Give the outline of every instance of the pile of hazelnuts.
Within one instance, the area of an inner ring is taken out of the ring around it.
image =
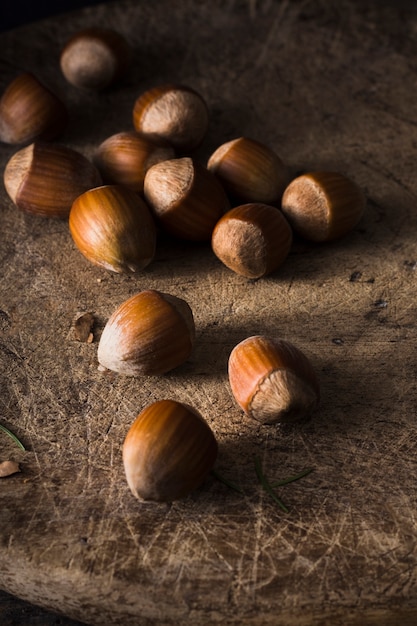
[[[176,84],[156,86],[139,95],[133,105],[133,128],[108,137],[97,148],[91,160],[71,148],[54,142],[66,127],[69,118],[66,105],[31,73],[22,73],[11,82],[0,99],[0,141],[24,145],[9,159],[4,172],[4,186],[17,208],[40,217],[69,219],[69,230],[76,247],[91,263],[116,273],[139,272],[153,261],[159,229],[182,241],[209,242],[216,257],[231,270],[247,278],[258,279],[276,271],[286,259],[292,245],[293,233],[317,243],[342,237],[358,223],[364,210],[365,197],[355,183],[340,173],[324,171],[306,173],[291,180],[286,165],[272,149],[253,138],[239,137],[219,146],[204,165],[190,155],[202,142],[208,129],[209,110],[202,96],[190,87]],[[145,408],[131,425],[123,446],[123,458],[127,481],[134,495],[145,500],[170,501],[184,496],[203,482],[217,459],[217,441],[209,425],[195,408],[173,400],[160,400]],[[176,296],[149,289],[126,300],[110,317],[99,340],[98,359],[101,367],[129,376],[159,376],[182,364],[191,354],[195,340],[194,318],[188,303]],[[230,353],[228,372],[232,395],[245,413],[263,424],[290,422],[310,414],[318,405],[320,393],[318,379],[307,357],[291,343],[280,338],[253,335],[240,343]],[[76,33],[61,51],[60,67],[68,82],[81,89],[101,90],[112,86],[127,70],[131,56],[130,46],[118,32],[93,28]]]

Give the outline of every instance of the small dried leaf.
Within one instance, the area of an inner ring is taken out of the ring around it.
[[[92,328],[94,324],[94,315],[90,312],[77,314],[71,329],[71,333],[73,340],[86,343],[92,343],[94,339]]]
[[[20,468],[18,463],[13,461],[8,460],[6,461],[0,462],[0,478],[6,477],[18,472],[20,472]]]

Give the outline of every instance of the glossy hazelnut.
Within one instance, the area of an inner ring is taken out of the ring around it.
[[[178,238],[194,241],[210,240],[214,226],[230,205],[224,190],[221,185],[211,173],[201,164],[188,157],[184,157],[161,162],[151,167],[145,175],[144,188],[145,199],[164,230]]]
[[[123,460],[126,478],[131,491],[136,498],[143,500],[170,502],[184,497],[201,485],[214,465],[218,450],[217,441],[211,429],[199,412],[190,406],[173,400],[161,400],[151,404],[140,413],[129,429],[123,445]]]
[[[24,144],[32,142],[36,139],[49,140],[56,138],[62,133],[68,122],[67,108],[60,99],[39,81],[36,77],[29,73],[22,73],[11,82],[2,95],[0,101],[0,141],[10,144]]]
[[[219,219],[213,231],[212,238],[212,248],[216,256],[230,269],[239,274],[252,279],[259,278],[271,273],[280,267],[288,255],[292,241],[292,230],[283,214],[279,209],[265,204],[255,203],[248,203],[231,209]]]
[[[146,204],[136,193],[125,187],[114,185],[108,185],[91,189],[77,197],[72,206],[69,217],[69,229],[75,244],[81,253],[94,264],[117,273],[132,273],[140,271],[148,265],[154,258],[156,243],[156,230],[153,218]]]
[[[363,193],[355,183],[345,176],[336,172],[325,171],[309,173],[299,176],[290,183],[284,192],[282,199],[282,210],[295,232],[305,239],[316,242],[324,242],[334,240],[343,236],[353,229],[362,217],[365,207],[365,197]]]
[[[154,290],[146,290],[135,295],[123,303],[119,307],[110,317],[103,331],[98,348],[98,361],[104,367],[119,373],[131,376],[152,375],[162,375],[183,363],[190,357],[195,341],[195,326],[192,312],[187,302],[177,297]]]
[[[248,203],[255,202],[270,204],[279,201],[290,177],[287,168],[279,156],[267,146],[255,140],[244,136],[222,144],[211,156],[208,161],[208,169],[217,176],[228,193],[242,202]]]
[[[16,152],[7,163],[4,173],[4,183],[7,193],[19,209],[42,217],[64,218],[68,217],[73,201],[81,194],[91,188],[101,184],[101,179],[98,171],[92,163],[82,154],[65,146],[38,141]]]
[[[206,134],[208,126],[208,110],[205,101],[196,91],[186,86],[178,85],[161,85],[150,89],[137,98],[134,105],[133,114],[133,123],[136,130],[143,134],[160,137],[168,142],[176,149],[182,152],[191,151],[198,147]]]
[[[162,161],[176,157],[174,149],[168,145],[139,134],[135,131],[118,133],[108,138],[99,145],[94,157],[94,162],[101,174],[104,181],[113,184],[122,184],[139,193],[143,192],[144,179],[146,171],[153,165]]]
[[[130,46],[121,34],[110,29],[94,28],[88,28],[75,33],[66,43],[61,53],[60,61],[61,70],[67,81],[76,87],[94,90],[101,90],[113,84],[123,76],[129,65],[131,58],[131,50]]]
[[[264,424],[271,424],[279,422],[292,422],[307,416],[318,406],[320,394],[318,380],[311,364],[305,354],[291,343],[285,340],[263,336],[252,336],[239,343],[230,353],[228,368],[230,386],[235,400],[247,415]]]

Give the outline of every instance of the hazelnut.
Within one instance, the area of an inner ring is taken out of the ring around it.
[[[139,134],[135,131],[118,133],[108,138],[100,144],[95,154],[94,162],[101,174],[104,181],[113,184],[122,184],[139,193],[143,193],[143,184],[146,171],[153,165],[162,161],[175,157],[174,149],[168,145]]]
[[[244,203],[257,202],[269,204],[279,201],[285,188],[288,183],[289,177],[287,168],[277,154],[271,149],[262,143],[246,137],[241,137],[221,145],[211,156],[208,161],[208,169],[217,176],[229,194]]]
[[[319,384],[312,366],[304,353],[288,341],[264,336],[253,336],[244,340],[234,347],[229,358],[228,369],[230,386],[235,400],[247,415],[264,424],[271,424],[279,422],[292,422],[307,416],[319,403]]]
[[[248,203],[231,209],[219,219],[213,231],[212,238],[212,248],[215,254],[227,267],[235,272],[248,278],[260,278],[276,270],[285,260],[290,250],[292,241],[292,231],[286,219],[279,209],[265,204],[257,203]]]
[[[133,120],[134,128],[143,134],[159,137],[169,142],[176,149],[183,152],[190,151],[198,147],[201,143],[207,131],[208,125],[208,112],[206,103],[198,93],[189,87],[180,85],[162,85],[150,89],[137,98],[133,111]]]
[[[191,309],[185,301],[174,296],[154,290],[146,290],[135,295],[123,303],[119,307],[110,317],[103,331],[98,348],[98,361],[104,367],[119,373],[131,376],[150,375],[161,375],[184,363],[191,354],[195,340],[195,326]]]
[[[82,154],[65,146],[38,141],[18,151],[9,159],[4,172],[4,183],[7,193],[19,209],[42,217],[67,218],[75,198],[90,188],[101,184],[101,179],[99,173],[93,164]]]
[[[66,43],[61,53],[60,60],[61,70],[67,81],[76,87],[85,89],[98,90],[104,89],[119,80],[128,68],[131,58],[131,50],[129,45],[122,35],[110,29],[88,28],[75,33]]]
[[[60,99],[39,81],[36,77],[29,73],[22,73],[11,82],[2,95],[0,101],[0,141],[10,144],[24,144],[32,142],[36,139],[49,140],[56,138],[66,127],[68,120],[67,108]]]
[[[323,171],[308,173],[300,176],[293,180],[285,190],[282,199],[282,210],[295,232],[305,239],[316,242],[325,242],[337,239],[343,236],[353,229],[362,217],[365,207],[365,196],[355,183],[345,176],[337,172]]]
[[[154,258],[156,242],[156,230],[153,218],[144,201],[134,192],[124,186],[108,185],[91,189],[77,197],[72,206],[69,217],[69,229],[75,244],[82,254],[94,264],[117,273],[131,273],[139,271],[147,266]]]
[[[123,445],[123,460],[126,478],[131,491],[137,499],[169,502],[184,497],[201,485],[213,466],[217,457],[218,447],[216,439],[211,429],[200,413],[191,406],[172,400],[161,400],[153,403],[141,411],[129,429]]]
[[[144,188],[145,199],[162,227],[168,232],[176,237],[187,240],[198,241],[210,240],[213,229],[218,220],[230,206],[224,190],[221,185],[211,173],[201,164],[188,157],[184,157],[161,162],[151,167],[145,175]]]

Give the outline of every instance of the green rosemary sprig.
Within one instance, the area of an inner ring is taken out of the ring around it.
[[[25,447],[15,434],[10,431],[9,429],[4,426],[0,424],[0,431],[2,431],[10,437],[16,444],[21,450],[25,451]]]
[[[215,470],[213,469],[212,468],[211,473],[219,482],[221,482],[231,489],[241,494],[241,495],[245,495],[242,489],[234,483],[225,478]]]
[[[265,490],[273,499],[283,511],[288,513],[289,511],[288,509],[279,497],[278,497],[273,490],[273,487],[265,476],[262,469],[261,463],[258,457],[255,457],[255,468],[258,479],[260,483]]]
[[[295,475],[288,477],[277,482],[272,483],[268,480],[263,472],[261,463],[259,457],[255,457],[255,468],[258,480],[267,493],[268,493],[284,512],[289,512],[289,510],[283,502],[273,490],[277,488],[294,482],[306,476],[313,471],[313,468],[309,468]],[[244,491],[237,485],[227,479],[216,470],[212,469],[211,473],[215,479],[224,484],[232,490],[244,495]]]
[[[280,487],[296,481],[306,476],[312,472],[314,468],[309,468],[294,476],[292,476],[282,480],[275,483],[271,483],[271,487],[274,488]]]

